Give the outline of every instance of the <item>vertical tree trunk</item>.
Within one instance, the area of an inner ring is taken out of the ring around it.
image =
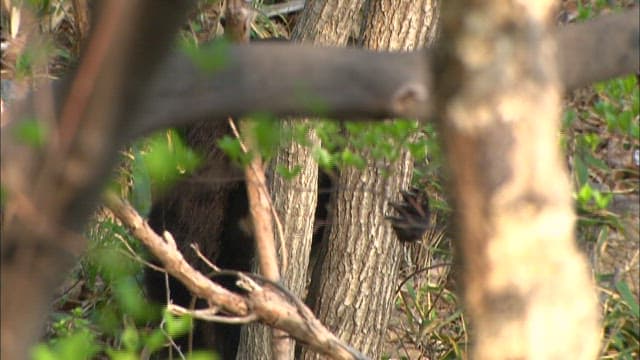
[[[277,244],[284,244],[286,252],[279,248],[280,264],[287,265],[281,270],[282,284],[302,299],[305,292],[317,198],[318,180],[318,167],[311,155],[311,149],[292,142],[288,147],[281,149],[271,165],[272,170],[281,165],[290,169],[300,165],[301,171],[294,179],[286,180],[273,171],[270,181],[270,188],[276,210],[282,224],[284,239],[279,239]],[[363,0],[336,1],[307,1],[301,19],[293,30],[292,41],[313,43],[319,45],[345,46],[352,28],[359,15]],[[260,324],[250,324],[242,329],[237,359],[272,359],[270,345],[271,332]],[[296,122],[308,120],[284,120],[282,126],[293,126]],[[319,145],[319,141],[313,131],[309,135],[310,140]],[[282,257],[285,252],[287,257],[283,262]],[[292,351],[290,358],[295,357]],[[276,230],[276,238],[280,237]]]
[[[567,174],[558,143],[561,90],[556,65],[556,46],[550,32],[553,15],[553,1],[495,1],[449,1],[443,9],[443,38],[434,66],[437,114],[441,115],[439,124],[450,168],[452,198],[456,211],[455,217],[465,299],[475,336],[471,358],[478,359],[594,359],[599,348],[596,303],[586,264],[574,245],[574,217]]]
[[[384,217],[390,211],[387,205],[389,199],[397,198],[400,190],[408,185],[412,174],[413,164],[408,151],[404,151],[397,162],[381,164],[373,159],[369,153],[364,154],[368,164],[364,170],[348,168],[341,171],[334,207],[330,217],[331,229],[322,251],[323,255],[314,271],[313,287],[314,309],[320,320],[342,339],[367,355],[377,357],[381,355],[382,344],[393,304],[393,292],[396,285],[401,246]],[[434,37],[437,17],[436,1],[428,0],[374,0],[366,5],[365,27],[362,32],[364,47],[376,50],[411,50],[424,45]],[[304,359],[316,359],[317,355],[305,352]]]

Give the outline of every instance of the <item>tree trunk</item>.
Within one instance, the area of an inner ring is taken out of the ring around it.
[[[389,213],[388,200],[397,198],[400,190],[407,187],[411,178],[413,166],[409,151],[403,151],[399,159],[393,163],[376,161],[367,151],[364,156],[368,163],[365,169],[346,168],[341,171],[336,198],[329,221],[332,225],[328,238],[322,244],[321,256],[314,271],[312,286],[314,310],[321,321],[343,340],[367,355],[379,357],[382,351],[382,344],[393,304],[401,251],[401,246],[384,216]],[[436,0],[416,0],[377,0],[368,2],[362,37],[364,47],[375,50],[411,50],[424,45],[435,37],[435,26],[437,18]],[[317,359],[318,355],[305,352],[304,359]]]
[[[276,226],[275,233],[278,245],[282,243],[286,250],[278,248],[283,285],[300,298],[304,298],[307,282],[307,275],[317,201],[318,179],[318,167],[311,154],[311,149],[293,142],[279,151],[271,166],[270,190],[279,219],[282,225],[284,239],[280,239]],[[292,41],[313,43],[318,45],[343,46],[347,43],[351,29],[359,15],[363,0],[337,1],[307,1],[301,19],[293,30]],[[271,350],[271,331],[262,324],[249,324],[242,329],[237,359],[269,359],[273,357]],[[278,165],[291,169],[299,165],[301,172],[293,179],[285,179],[273,171]],[[303,120],[284,120],[282,126],[290,127]],[[308,138],[316,145],[320,145],[315,133],[311,131]],[[293,359],[294,355],[293,350],[289,357]]]
[[[559,150],[558,135],[562,93],[556,63],[557,50],[551,31],[553,9],[551,2],[487,1],[449,1],[443,7],[443,38],[435,63],[436,113],[441,115],[439,125],[450,170],[452,198],[455,210],[455,222],[465,301],[475,336],[471,359],[595,359],[599,346],[596,300],[585,261],[576,248],[574,240],[574,218],[566,166]]]

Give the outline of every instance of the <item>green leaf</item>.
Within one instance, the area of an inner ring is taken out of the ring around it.
[[[296,177],[301,172],[302,168],[300,165],[296,165],[291,169],[281,164],[276,166],[276,172],[281,176],[287,180],[290,180]]]
[[[602,194],[599,190],[598,192],[597,190],[593,192],[593,198],[596,205],[599,209],[606,209],[610,203],[613,197],[612,193],[606,194]]]
[[[407,144],[407,146],[412,156],[416,162],[422,162],[427,158],[428,150],[427,142],[424,140],[416,142]]]
[[[51,348],[45,344],[37,344],[31,351],[31,358],[34,360],[59,360],[59,359]]]
[[[621,282],[616,283],[616,288],[624,301],[630,309],[632,313],[636,319],[640,318],[640,306],[634,297],[627,283],[623,281],[619,281]]]
[[[575,121],[577,117],[576,112],[572,109],[568,109],[564,112],[562,122],[564,130],[565,129],[567,129],[571,127],[571,126]]]
[[[331,168],[334,166],[335,162],[331,154],[324,148],[320,147],[317,147],[313,149],[312,153],[314,158],[319,165],[319,166],[324,168],[327,169]]]
[[[35,347],[32,352],[33,359],[38,360],[81,360],[93,358],[101,348],[96,343],[93,335],[87,331],[81,331],[66,337],[59,339],[54,343],[49,345],[41,344]]]
[[[110,360],[136,360],[140,359],[140,356],[133,351],[130,350],[128,351],[109,349],[108,348],[107,353],[109,356]]]
[[[578,202],[579,201],[580,205],[584,207],[591,199],[593,195],[593,190],[589,184],[585,183],[580,189],[578,192],[577,197]]]
[[[121,335],[121,340],[124,346],[127,350],[134,351],[138,350],[140,346],[140,336],[138,331],[135,327],[127,326],[123,331]]]
[[[576,175],[578,184],[578,186],[582,186],[586,184],[588,180],[588,169],[584,162],[580,156],[576,155],[573,159],[574,171]]]
[[[406,288],[412,300],[413,299],[415,301],[417,297],[417,294],[414,287],[412,282],[410,281],[409,280],[406,284]]]
[[[181,43],[181,50],[204,72],[210,74],[224,68],[229,62],[229,42],[223,38],[209,43],[208,43],[200,47],[192,41],[186,40]]]
[[[126,278],[120,280],[114,287],[116,298],[121,307],[123,312],[132,316],[132,317],[140,322],[144,322],[153,319],[153,308],[148,305],[138,285],[133,278]]]
[[[15,66],[15,75],[17,79],[23,79],[32,76],[34,61],[33,51],[25,51],[17,56]]]
[[[144,217],[148,216],[151,208],[151,178],[148,170],[145,164],[143,154],[135,144],[133,147],[133,154],[134,158],[132,166],[132,173],[133,183],[130,194],[130,198],[129,200],[134,208]]]
[[[189,354],[187,354],[186,359],[189,360],[217,360],[221,358],[212,352],[208,351],[194,351]]]
[[[582,135],[583,139],[589,147],[592,152],[594,152],[599,144],[600,144],[600,138],[598,134],[594,133],[589,133]]]
[[[0,208],[3,208],[7,200],[7,191],[5,187],[6,186],[0,185]]]
[[[150,137],[149,141],[148,150],[143,156],[144,162],[151,180],[160,187],[163,188],[169,185],[179,178],[181,175],[191,171],[196,168],[200,161],[198,156],[191,150],[185,146],[179,135],[174,130],[170,130]]]
[[[39,148],[43,146],[46,142],[47,136],[49,132],[48,129],[44,123],[40,122],[35,118],[30,118],[22,121],[14,127],[13,134],[17,140],[29,146]]]
[[[144,337],[144,343],[146,348],[152,353],[162,348],[166,344],[167,340],[164,334],[161,329],[156,329],[148,335]]]
[[[228,135],[224,135],[221,139],[218,140],[217,145],[231,160],[243,166],[248,165],[252,159],[252,155],[243,151],[241,144],[239,140]]]
[[[268,159],[274,155],[278,148],[282,137],[280,124],[274,117],[266,114],[259,114],[257,115],[252,115],[252,131],[255,139],[258,152],[265,158]]]
[[[191,317],[187,315],[183,316],[176,316],[172,314],[165,310],[164,319],[164,325],[168,334],[173,338],[186,334],[192,329],[193,322]]]
[[[607,171],[610,170],[607,164],[602,160],[595,157],[590,153],[589,154],[588,152],[584,154],[584,162],[585,162],[587,166]]]
[[[359,169],[363,169],[366,165],[366,161],[363,158],[363,157],[358,154],[356,154],[352,152],[347,148],[341,152],[341,163],[344,165],[349,166],[353,166]]]

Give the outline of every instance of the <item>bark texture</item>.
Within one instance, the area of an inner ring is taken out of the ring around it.
[[[322,244],[321,256],[314,270],[312,297],[314,310],[321,321],[340,338],[369,356],[380,357],[382,350],[382,343],[392,309],[401,252],[401,246],[384,216],[391,211],[388,205],[389,199],[396,199],[401,189],[408,187],[412,175],[413,163],[408,151],[403,151],[399,159],[393,163],[376,161],[368,152],[363,154],[368,163],[365,169],[346,168],[341,171],[337,191],[329,221],[332,225],[328,237]],[[365,48],[374,50],[409,51],[424,46],[429,40],[434,38],[437,15],[436,1],[425,0],[417,1],[377,0],[367,2],[365,25],[363,29],[363,44]],[[304,352],[303,359],[321,358],[316,354]]]
[[[442,117],[439,124],[448,159],[455,216],[464,297],[475,337],[471,357],[479,359],[595,359],[599,343],[596,300],[586,262],[578,252],[574,240],[574,218],[569,182],[557,137],[560,127],[561,89],[556,60],[557,48],[551,32],[553,1],[526,2],[494,0],[481,2],[467,1],[447,1],[443,9],[443,37],[435,66],[446,71],[435,74],[435,88],[439,89],[436,106]]]
[[[286,250],[279,248],[280,264],[286,265],[281,271],[283,285],[300,298],[304,298],[307,282],[307,276],[313,233],[318,190],[318,167],[311,154],[311,149],[293,142],[279,151],[271,166],[272,170],[279,166],[283,166],[289,169],[299,166],[301,171],[295,178],[287,180],[273,171],[270,182],[270,188],[275,208],[282,225],[284,239],[279,239],[277,243],[283,245]],[[358,17],[363,0],[337,1],[308,1],[292,34],[292,41],[327,46],[345,46],[350,33],[343,30],[351,28]],[[270,347],[272,333],[261,324],[251,324],[243,328],[237,359],[273,359]],[[309,120],[285,120],[281,126],[294,127],[296,122]],[[314,144],[319,145],[319,140],[312,130],[308,137]],[[294,359],[294,345],[289,358]],[[279,238],[277,230],[275,236]]]

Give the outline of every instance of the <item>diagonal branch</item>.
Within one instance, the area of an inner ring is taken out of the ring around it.
[[[240,281],[245,275],[250,279],[249,284],[242,286],[248,293],[241,295],[231,292],[212,281],[191,267],[178,250],[172,237],[167,233],[162,237],[155,233],[130,205],[111,193],[105,197],[107,205],[120,221],[128,227],[134,236],[145,244],[164,266],[167,272],[181,281],[198,297],[208,300],[210,304],[221,308],[233,318],[250,319],[254,317],[268,325],[286,332],[319,353],[338,359],[367,359],[363,355],[342,342],[320,323],[306,306],[288,291],[276,283],[252,274],[243,275],[238,272]],[[231,273],[222,270],[221,274]]]

